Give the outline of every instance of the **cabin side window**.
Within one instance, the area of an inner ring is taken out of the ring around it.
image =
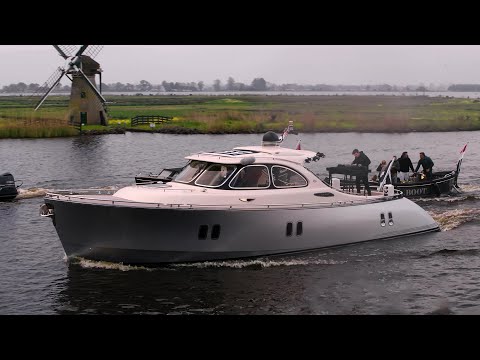
[[[212,164],[199,176],[195,183],[197,185],[209,187],[218,187],[224,184],[231,176],[234,172],[237,166],[233,165],[217,164]]]
[[[273,185],[277,188],[283,188],[302,187],[307,186],[307,182],[305,178],[297,172],[291,169],[281,166],[274,165],[276,166],[272,166],[272,175]]]
[[[238,171],[236,175],[230,183],[229,186],[235,189],[262,189],[270,187],[270,179],[269,172],[268,168],[264,165],[251,165],[245,167]]]
[[[187,183],[188,183],[195,179],[205,168],[207,164],[207,163],[199,161],[192,161],[186,165],[183,169],[177,176],[175,179],[176,182]]]

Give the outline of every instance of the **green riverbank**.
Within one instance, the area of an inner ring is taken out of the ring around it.
[[[301,132],[397,132],[428,131],[463,131],[480,130],[480,100],[445,97],[405,96],[328,96],[316,95],[308,96],[264,95],[214,96],[192,95],[166,95],[161,96],[106,96],[108,103],[109,125],[107,127],[88,125],[82,127],[82,133],[121,133],[127,131],[138,131],[192,134],[262,133],[268,130],[281,132],[291,119],[294,123],[295,129]],[[0,138],[33,137],[74,136],[80,132],[70,127],[64,119],[68,104],[68,96],[50,96],[39,111],[33,112],[32,100],[21,96],[0,97]],[[152,127],[145,125],[132,127],[129,120],[138,115],[159,115],[173,117],[172,121]]]

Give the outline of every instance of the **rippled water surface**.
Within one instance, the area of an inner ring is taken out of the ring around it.
[[[133,183],[135,174],[184,165],[184,156],[197,151],[226,150],[239,145],[255,145],[260,143],[261,135],[174,135],[133,133],[60,139],[0,140],[0,172],[8,171],[24,182],[17,200],[0,204],[0,314],[432,314],[480,314],[480,169],[477,165],[480,149],[477,140],[480,132],[450,132],[446,133],[378,134],[301,134],[302,148],[325,153],[326,157],[311,167],[313,171],[323,176],[327,175],[326,167],[352,162],[352,148],[363,150],[372,160],[372,165],[408,150],[415,165],[421,150],[434,159],[436,169],[454,169],[461,147],[468,142],[459,182],[463,192],[456,196],[414,200],[432,215],[442,228],[442,232],[387,241],[375,241],[292,256],[261,258],[251,260],[178,264],[155,268],[138,267],[76,259],[66,260],[61,244],[50,220],[39,217],[38,210],[43,201],[42,196],[49,189],[116,188]],[[297,137],[291,134],[284,145],[294,147]]]

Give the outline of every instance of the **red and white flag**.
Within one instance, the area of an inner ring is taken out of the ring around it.
[[[298,140],[296,148],[296,150],[301,150],[301,140]]]
[[[465,144],[461,151],[460,152],[460,159],[463,159],[464,153],[465,155],[466,148],[468,144],[469,143]]]
[[[283,133],[282,136],[282,140],[283,142],[286,138],[289,132],[289,128],[287,128],[289,127],[285,128]]]

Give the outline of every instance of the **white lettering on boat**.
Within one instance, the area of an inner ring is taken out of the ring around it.
[[[420,188],[405,189],[401,190],[404,192],[405,196],[413,196],[426,195],[430,193],[427,189],[426,187],[418,187]]]

